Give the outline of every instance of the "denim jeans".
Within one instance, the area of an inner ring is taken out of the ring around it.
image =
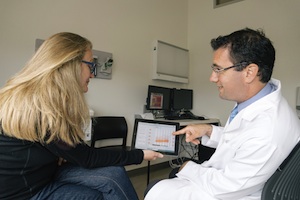
[[[64,164],[58,172],[56,176],[53,181],[36,194],[31,200],[42,200],[40,199],[54,200],[58,199],[60,200],[64,199],[73,200],[83,200],[87,199],[96,200],[139,200],[136,193],[124,167],[114,166],[97,168],[91,169],[87,169],[69,164]]]

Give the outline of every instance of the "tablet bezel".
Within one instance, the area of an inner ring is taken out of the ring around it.
[[[138,123],[142,122],[154,124],[168,125],[175,126],[175,131],[176,131],[180,129],[180,125],[178,122],[174,122],[157,120],[141,119],[137,118],[136,120],[135,118],[133,133],[131,148],[134,149],[140,149],[135,147],[137,134],[138,124]],[[165,155],[167,155],[178,156],[179,152],[179,137],[177,134],[175,137],[175,148],[174,152],[160,150],[148,148],[147,150],[151,150],[159,152]],[[146,149],[147,148],[143,149],[146,150]]]

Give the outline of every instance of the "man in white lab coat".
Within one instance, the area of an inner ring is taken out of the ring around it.
[[[211,147],[216,147],[216,151],[209,160],[201,164],[188,161],[182,165],[176,178],[158,181],[147,193],[145,200],[162,200],[166,199],[195,200],[214,200],[218,199],[227,200],[259,200],[264,184],[288,155],[299,140],[300,132],[300,121],[281,93],[281,82],[271,77],[275,59],[275,50],[270,40],[259,30],[254,30],[246,28],[225,36],[220,36],[210,42],[214,51],[212,70],[210,81],[216,83],[220,98],[236,102],[235,111],[236,116],[230,117],[224,128],[206,124],[191,125],[173,134],[185,134],[187,142],[199,143],[200,136],[202,144]]]

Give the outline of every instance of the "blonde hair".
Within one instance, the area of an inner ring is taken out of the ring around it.
[[[43,42],[43,43],[34,55],[20,72],[10,79],[0,91],[0,121],[4,134],[19,139],[44,143],[49,143],[53,141],[62,141],[69,145],[74,146],[82,141],[84,135],[83,130],[89,119],[89,113],[87,104],[85,100],[81,83],[81,62],[84,55],[87,50],[92,49],[92,45],[90,41],[76,34],[64,32],[53,35]]]

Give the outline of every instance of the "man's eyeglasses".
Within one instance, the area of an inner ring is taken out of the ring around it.
[[[250,62],[241,62],[239,63],[238,63],[234,65],[229,67],[223,68],[214,64],[211,66],[212,70],[216,73],[218,74],[224,71],[228,70],[232,68],[243,66],[246,66],[250,64]]]
[[[90,69],[91,74],[93,74],[94,73],[97,66],[97,63],[85,61],[83,59],[82,62],[88,65]]]

